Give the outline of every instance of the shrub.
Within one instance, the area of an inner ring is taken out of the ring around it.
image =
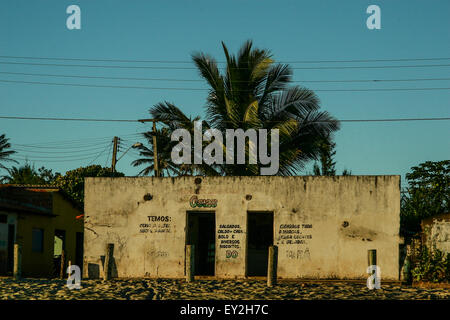
[[[450,282],[450,253],[445,254],[441,251],[435,248],[431,250],[424,245],[416,261],[412,270],[412,274],[414,281],[439,282]]]

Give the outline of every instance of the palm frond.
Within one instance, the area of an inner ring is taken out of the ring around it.
[[[17,152],[13,150],[7,150],[11,148],[11,144],[7,141],[10,139],[6,138],[5,134],[1,134],[3,135],[0,135],[0,162],[11,162],[18,163],[18,162],[10,157]],[[7,169],[3,166],[0,167],[5,169]]]
[[[246,41],[235,55],[231,54],[223,41],[222,46],[226,61],[225,71],[221,74],[215,59],[205,53],[196,53],[191,56],[201,76],[210,87],[206,101],[206,120],[202,122],[203,130],[214,128],[225,134],[226,129],[277,129],[279,133],[279,175],[293,175],[304,169],[305,165],[310,161],[318,159],[320,153],[319,142],[325,139],[332,139],[332,133],[339,129],[339,122],[325,111],[320,111],[320,100],[312,90],[298,86],[288,87],[292,80],[292,70],[287,64],[275,64],[270,51],[254,48],[252,41]],[[220,164],[209,165],[197,164],[174,165],[170,158],[170,151],[174,144],[170,139],[171,132],[181,127],[193,133],[194,122],[200,119],[187,117],[179,108],[167,101],[154,106],[150,111],[154,118],[162,119],[164,130],[157,131],[158,149],[158,165],[169,174],[234,175],[258,175],[262,164],[236,164],[232,165]],[[144,165],[148,166],[140,173],[147,174],[152,173],[153,159],[152,142],[153,134],[148,133],[145,137],[150,147],[140,149],[142,158],[134,161],[132,165]],[[247,160],[252,147],[246,143],[245,154]],[[226,157],[226,147],[222,145],[224,157]],[[195,152],[191,146],[191,158]],[[268,148],[272,147],[269,140]],[[203,141],[205,147],[207,142]]]

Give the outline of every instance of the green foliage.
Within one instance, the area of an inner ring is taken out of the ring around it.
[[[313,175],[322,176],[335,176],[336,174],[335,163],[334,158],[336,153],[335,148],[337,144],[333,142],[329,136],[327,138],[323,139],[319,142],[319,154],[320,166],[316,163],[314,163],[313,171]],[[351,171],[345,168],[342,173],[343,176],[348,176],[353,175]]]
[[[405,175],[409,185],[408,192],[402,195],[401,202],[401,233],[406,236],[416,233],[420,231],[420,222],[425,218],[444,213],[450,212],[450,160],[435,162],[428,161],[412,168],[412,172]]]
[[[13,162],[17,163],[17,161],[16,161],[9,157],[11,157],[17,151],[10,150],[11,146],[8,139],[5,136],[5,134],[1,134],[3,135],[0,135],[0,168],[7,169],[2,163],[3,162]]]
[[[347,169],[344,169],[342,173],[343,176],[350,176],[352,175],[352,171]]]
[[[42,167],[38,169],[38,173],[39,177],[43,180],[43,184],[53,184],[55,181],[61,174],[58,172],[53,173],[52,169],[48,169],[42,166]]]
[[[413,277],[414,281],[437,282],[450,282],[450,253],[445,254],[441,251],[435,248],[432,251],[425,246],[422,249],[417,261],[414,266],[411,273]]]
[[[42,185],[46,185],[51,184],[55,181],[56,177],[60,175],[59,173],[53,173],[51,169],[46,169],[44,166],[36,170],[33,164],[33,166],[27,163],[19,168],[14,166],[8,169],[7,168],[8,175],[3,177],[2,182],[12,184],[21,184]]]
[[[279,168],[278,175],[296,175],[310,160],[317,160],[320,155],[319,142],[333,134],[339,127],[339,122],[325,111],[320,110],[320,100],[314,92],[304,87],[292,86],[292,69],[287,64],[275,64],[271,54],[268,50],[253,48],[251,41],[246,41],[235,56],[230,54],[227,47],[222,43],[226,61],[226,71],[222,72],[213,56],[202,53],[195,53],[192,57],[201,77],[206,81],[210,90],[205,102],[206,120],[202,122],[203,131],[213,127],[224,134],[226,129],[266,129],[270,133],[271,129],[279,129]],[[246,143],[246,164],[234,164],[192,165],[190,169],[183,168],[183,172],[193,172],[205,175],[227,175],[240,176],[259,175],[261,167],[267,167],[259,162],[255,164],[248,163],[249,147]],[[169,134],[177,129],[183,128],[193,132],[193,119],[189,118],[177,107],[169,102],[156,104],[150,111],[152,117],[162,121]],[[236,159],[236,155],[227,155],[224,147],[224,157],[230,156]],[[270,142],[267,147],[270,151]]]
[[[93,165],[85,167],[81,167],[75,170],[67,171],[65,175],[59,175],[55,180],[53,184],[59,187],[63,190],[73,199],[81,204],[84,203],[84,178],[89,177],[117,177],[124,176],[124,174],[120,172],[113,173],[110,168],[104,167],[99,166],[101,165]]]
[[[314,175],[331,176],[336,176],[336,171],[335,166],[336,162],[333,159],[336,153],[335,148],[336,144],[331,141],[329,138],[319,141],[319,154],[321,167],[316,162],[314,165]]]
[[[193,168],[190,166],[177,165],[171,161],[171,153],[173,148],[178,142],[171,140],[169,128],[163,128],[161,129],[157,129],[156,135],[157,139],[158,161],[158,167],[161,176],[182,175],[193,174],[188,170]],[[139,150],[140,158],[130,163],[135,167],[143,165],[147,165],[137,175],[150,175],[154,174],[153,132],[145,132],[141,134],[147,141],[147,146],[143,144],[135,148]]]

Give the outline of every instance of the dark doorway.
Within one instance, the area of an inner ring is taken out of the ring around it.
[[[267,276],[268,256],[268,247],[273,245],[273,212],[248,212],[247,221],[247,276]]]
[[[187,212],[186,245],[195,245],[195,256],[194,269],[195,275],[215,275],[215,212]]]
[[[15,233],[15,227],[13,224],[9,224],[8,227],[8,233],[7,238],[8,236],[7,251],[7,272],[13,272],[14,258],[14,253]]]
[[[76,232],[76,252],[75,263],[78,267],[79,266],[81,272],[82,272],[83,264],[83,253],[84,237],[82,232]]]

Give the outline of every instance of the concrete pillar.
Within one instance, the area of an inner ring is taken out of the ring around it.
[[[194,281],[195,270],[194,265],[195,267],[194,261],[195,263],[195,254],[194,256],[195,250],[195,246],[193,245],[186,245],[186,282],[190,282]]]
[[[14,245],[14,258],[13,275],[16,280],[20,279],[21,278],[22,264],[21,266],[22,260],[22,249],[20,245],[16,243]]]
[[[271,287],[277,284],[277,269],[278,251],[278,247],[276,246],[270,246],[269,249],[268,264],[267,285],[267,286]]]
[[[406,245],[406,249],[405,247],[406,252],[405,256],[404,263],[401,270],[400,280],[407,283],[407,284],[411,284],[412,280],[411,269],[411,247],[410,245]]]
[[[64,278],[65,270],[64,268],[65,264],[65,252],[63,249],[61,253],[60,270],[60,279],[63,279]]]
[[[67,270],[71,270],[69,269],[71,266],[71,262],[69,259],[68,263],[68,267]],[[70,277],[70,274],[68,274],[68,277]]]
[[[114,244],[107,244],[106,254],[105,258],[104,267],[104,280],[109,280],[111,276],[111,262],[113,255],[114,248]]]
[[[375,265],[377,265],[377,255],[376,250],[368,250],[368,266]]]

